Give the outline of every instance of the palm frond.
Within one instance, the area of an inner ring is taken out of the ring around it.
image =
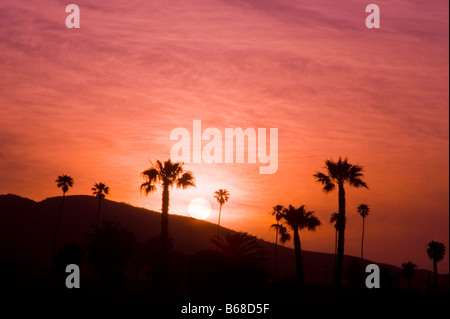
[[[272,224],[270,227],[270,228],[275,230],[279,230],[280,226],[281,227],[283,226],[280,224]]]
[[[309,230],[314,231],[317,227],[321,225],[320,220],[315,216],[313,211],[307,211],[305,205],[299,206],[301,207],[296,208],[290,204],[289,208],[285,209],[283,219],[286,224],[293,230],[299,229],[300,230],[305,228]]]
[[[349,184],[356,188],[358,188],[363,187],[368,189],[368,187],[366,183],[362,180],[358,178],[354,178],[349,180]]]
[[[177,189],[178,188],[180,188],[185,189],[189,187],[196,187],[194,178],[193,173],[188,171],[188,172],[183,173],[181,177],[176,180]]]
[[[326,160],[325,163],[325,168],[326,168],[328,172],[328,176],[329,176],[335,180],[339,180],[340,176],[340,168],[342,165],[342,161],[340,157],[338,162],[334,162],[333,160]]]
[[[337,222],[339,213],[338,212],[334,212],[333,214],[332,212],[330,219],[330,223],[332,223],[332,224]]]
[[[141,173],[142,177],[145,179],[145,182],[140,185],[140,190],[141,194],[143,192],[147,195],[152,192],[156,191],[156,184],[160,181],[161,177],[160,173],[157,168],[153,167],[146,170]]]
[[[286,227],[282,225],[280,225],[279,232],[280,242],[283,244],[290,240],[291,238],[290,234],[288,232]]]
[[[323,173],[319,172],[318,172],[314,175],[313,175],[316,179],[317,182],[323,185],[323,191],[326,193],[332,192],[335,188],[335,184],[333,182],[331,177]]]
[[[184,164],[179,162],[173,163],[169,158],[169,160],[165,162],[164,166],[166,173],[167,176],[171,183],[176,183],[179,178],[180,175],[184,173],[183,166]]]
[[[310,231],[315,231],[317,228],[318,227],[322,225],[322,224],[318,218],[312,214],[312,211],[311,213],[308,217],[306,221],[306,228]]]
[[[291,235],[288,233],[283,233],[281,234],[280,235],[280,241],[282,244],[286,243],[286,242],[291,240]]]
[[[143,191],[146,195],[155,191],[156,191],[156,186],[149,182],[145,182],[140,185],[140,187],[141,195]]]

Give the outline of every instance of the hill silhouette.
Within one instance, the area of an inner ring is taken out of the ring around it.
[[[50,264],[52,236],[56,221],[61,197],[48,198],[42,201],[38,202],[12,194],[0,195],[0,256],[1,261],[25,262],[43,266]],[[87,239],[86,234],[92,232],[96,221],[96,212],[98,201],[94,196],[77,195],[67,196],[58,239],[58,248],[73,243],[86,244]],[[143,242],[160,234],[161,215],[157,212],[105,199],[102,204],[102,219],[118,222],[134,233],[138,241]],[[174,249],[188,255],[213,248],[211,240],[217,233],[217,225],[204,221],[188,217],[171,214],[169,218],[170,223],[169,234],[173,241]],[[305,282],[314,285],[331,284],[333,279],[333,270],[334,254],[304,251],[304,260]],[[278,246],[278,259],[277,274],[279,278],[294,276],[295,272],[294,253],[292,248]],[[412,279],[411,284],[414,289],[425,291],[431,284],[432,272],[425,270],[418,270],[416,276]],[[274,244],[258,239],[259,243],[267,252],[267,266],[272,272]],[[381,267],[385,267],[391,274],[397,275],[401,274],[401,268],[390,265],[377,264]],[[344,264],[344,270],[360,259],[345,255]],[[440,281],[448,287],[448,275],[440,275]],[[400,277],[399,288],[406,286],[406,279]],[[233,230],[222,228],[224,232],[236,233]]]

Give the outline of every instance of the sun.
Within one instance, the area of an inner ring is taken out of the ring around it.
[[[210,203],[207,199],[199,197],[194,199],[190,202],[188,209],[188,211],[191,217],[198,219],[204,220],[209,217],[209,216],[211,212],[211,205]]]

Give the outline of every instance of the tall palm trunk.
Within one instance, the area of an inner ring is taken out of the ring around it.
[[[345,230],[345,208],[346,204],[345,197],[345,192],[343,182],[339,182],[339,212],[338,221],[339,227],[338,234],[338,249],[336,271],[335,277],[336,283],[336,289],[338,293],[340,292],[342,280],[343,266],[344,252]]]
[[[277,267],[277,248],[278,238],[279,228],[278,230],[279,225],[277,221],[276,235],[274,251],[274,274],[273,276],[276,281]]]
[[[169,186],[166,182],[163,186],[162,199],[162,206],[161,227],[161,238],[163,246],[163,250],[168,248],[168,240],[169,236],[168,231],[168,227],[169,219],[168,221],[169,201]]]
[[[303,263],[302,256],[301,243],[298,228],[294,229],[294,248],[295,252],[296,268],[296,277],[299,288],[302,288],[304,283]]]
[[[364,244],[364,240],[365,228],[365,219],[363,216],[363,222],[362,233],[361,250],[361,265],[363,261]]]
[[[221,214],[222,204],[220,204],[219,213],[218,222],[217,237],[219,237],[220,231],[220,224]]]
[[[99,197],[99,201],[97,215],[97,219],[96,224],[97,228],[99,227],[100,213],[101,204],[101,200]]]
[[[65,196],[65,192],[63,192],[63,196],[62,198],[60,207],[57,219],[56,227],[55,228],[52,246],[52,259],[51,261],[53,265],[55,257],[56,249],[56,244],[59,226],[62,214]]]
[[[435,259],[433,259],[433,273],[434,277],[433,288],[436,293],[438,292],[438,275],[437,264],[437,260]]]
[[[161,236],[160,269],[159,288],[161,295],[165,295],[167,292],[167,279],[168,275],[167,271],[168,265],[169,241],[168,225],[169,221],[168,219],[169,203],[169,185],[165,182],[163,186],[162,199],[162,205],[161,228]]]
[[[334,276],[336,272],[337,253],[338,245],[337,246],[338,240],[338,231],[336,227],[335,232],[335,246],[334,257],[333,266]]]

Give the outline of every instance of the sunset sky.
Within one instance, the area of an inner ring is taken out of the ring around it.
[[[169,139],[172,129],[183,127],[192,132],[193,120],[201,120],[203,128],[279,128],[279,163],[276,175],[259,175],[259,164],[186,164],[196,177],[197,189],[171,191],[170,213],[188,216],[188,203],[197,196],[209,199],[214,210],[207,221],[217,222],[218,206],[213,197],[214,191],[223,187],[230,191],[230,200],[223,208],[221,224],[226,227],[247,232],[273,242],[275,233],[268,228],[274,221],[270,214],[273,205],[307,205],[324,223],[315,233],[301,233],[303,249],[330,253],[334,251],[334,229],[328,222],[338,203],[337,193],[324,194],[312,175],[323,168],[325,160],[348,156],[350,163],[362,165],[369,190],[347,188],[346,254],[359,255],[362,221],[355,208],[362,203],[368,203],[372,210],[366,221],[365,258],[398,266],[409,260],[424,268],[431,269],[432,265],[426,254],[426,244],[433,239],[449,246],[449,5],[448,0],[376,0],[381,10],[381,29],[366,29],[366,2],[358,0],[174,0],[169,2],[160,0],[97,1],[73,0],[81,8],[81,29],[67,29],[65,6],[71,2],[51,0],[22,1],[2,0],[0,6],[0,194],[12,193],[38,201],[61,194],[54,181],[58,175],[69,174],[76,182],[67,195],[90,194],[93,183],[102,181],[112,189],[109,199],[161,211],[161,189],[147,197],[140,194],[141,172],[149,166],[149,160],[167,160],[174,142]],[[441,272],[448,272],[448,254],[438,267]]]

